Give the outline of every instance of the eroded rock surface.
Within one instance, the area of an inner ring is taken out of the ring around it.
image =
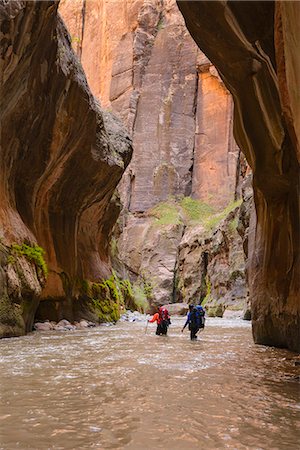
[[[201,226],[187,227],[179,248],[176,275],[177,295],[179,299],[183,299],[189,303],[203,303],[210,314],[222,317],[224,310],[229,309],[247,310],[248,291],[245,279],[245,260],[241,238],[237,230],[240,207],[236,207],[220,224],[210,231]]]
[[[110,200],[131,156],[131,140],[116,119],[109,114],[103,114],[98,103],[90,92],[84,73],[71,48],[70,37],[57,12],[58,3],[53,1],[33,2],[11,1],[0,1],[1,25],[1,125],[1,194],[0,215],[2,252],[1,285],[1,298],[8,298],[21,313],[22,320],[16,335],[31,327],[36,308],[40,297],[57,300],[56,308],[63,306],[65,317],[73,321],[72,300],[76,294],[78,280],[87,279],[95,280],[110,274],[108,247],[110,234],[119,212],[118,204]],[[48,278],[37,275],[37,266],[33,263],[20,266],[22,258],[10,259],[12,243],[25,243],[30,247],[38,244],[44,248],[48,271]],[[30,313],[25,305],[25,300],[31,302]],[[9,331],[2,334],[14,334]]]
[[[250,294],[252,306],[254,342],[285,347],[295,350],[300,350],[300,314],[299,285],[300,281],[299,236],[299,160],[297,161],[299,137],[297,106],[299,98],[297,67],[299,63],[299,28],[298,24],[300,3],[294,2],[262,2],[233,2],[211,1],[193,2],[177,1],[191,35],[202,50],[217,68],[221,77],[233,96],[235,105],[234,128],[236,141],[245,154],[253,172],[254,197],[257,219],[250,222],[249,239],[249,270]],[[274,46],[274,28],[276,37]]]
[[[151,284],[153,300],[153,305],[160,305],[172,302],[176,261],[177,261],[178,246],[181,240],[184,228],[183,224],[173,224],[162,226],[157,226],[154,221],[150,218],[143,217],[139,219],[129,216],[127,224],[123,231],[123,235],[120,245],[120,254],[121,260],[127,262],[129,271],[134,274],[144,276],[147,281]]]
[[[60,5],[60,11],[70,31],[73,46],[81,60],[93,92],[125,122],[133,138],[134,150],[133,159],[122,181],[121,194],[124,205],[130,212],[142,212],[173,195],[191,195],[204,201],[209,201],[219,207],[225,207],[234,197],[240,182],[240,152],[232,136],[232,99],[213,66],[195,44],[188,33],[174,0],[137,0],[109,1],[101,0],[92,2],[63,0]]]
[[[200,52],[188,33],[174,0],[125,0],[121,2],[107,2],[103,0],[92,2],[63,0],[60,4],[60,11],[70,30],[72,44],[86,71],[91,88],[126,124],[133,138],[134,150],[133,159],[121,182],[121,195],[124,206],[123,232],[120,238],[120,256],[132,274],[146,274],[154,287],[155,303],[161,304],[175,299],[174,269],[178,262],[176,246],[179,242],[183,233],[184,225],[158,229],[149,217],[147,211],[159,202],[167,200],[170,196],[187,195],[223,208],[240,194],[245,165],[234,139],[232,130],[233,112],[232,98],[216,70],[204,54]],[[197,257],[192,253],[190,263],[195,274],[199,270]],[[199,280],[195,275],[194,280],[198,289]],[[188,300],[194,300],[187,290]],[[131,213],[126,219],[126,210]],[[241,241],[236,233],[239,246]],[[212,279],[218,283],[217,276]],[[112,27],[112,15],[115,19]]]

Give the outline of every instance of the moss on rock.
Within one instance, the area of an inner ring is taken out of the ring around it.
[[[121,312],[127,309],[134,311],[145,312],[149,307],[148,298],[152,292],[150,284],[143,281],[132,284],[129,279],[120,280],[114,271],[112,275],[109,279],[105,279],[98,283],[87,280],[78,280],[79,296],[80,301],[86,303],[93,314],[95,314],[99,322],[115,322],[120,319]]]
[[[219,304],[215,303],[214,304],[210,304],[206,306],[206,311],[208,316],[211,317],[221,317],[222,319],[224,312],[225,308],[223,304]]]
[[[17,304],[10,300],[7,295],[3,295],[0,300],[0,337],[20,336],[25,334],[25,325],[24,321],[22,317],[22,313],[20,305]]]
[[[30,261],[34,263],[37,268],[39,275],[43,275],[46,279],[48,272],[48,268],[46,263],[44,257],[45,252],[43,248],[36,245],[31,246],[24,243],[20,244],[22,245],[16,244],[11,244],[11,256],[10,263],[14,263],[14,256],[24,256]]]

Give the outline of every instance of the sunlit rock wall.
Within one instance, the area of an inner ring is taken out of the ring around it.
[[[123,231],[119,240],[121,257],[133,274],[143,272],[153,283],[157,304],[174,300],[174,275],[177,262],[177,248],[185,227],[170,226],[169,239],[165,237],[158,238],[158,230],[150,219],[144,216],[151,207],[174,196],[189,196],[210,203],[222,209],[240,193],[242,164],[240,152],[234,140],[232,131],[233,107],[231,96],[209,60],[197,47],[188,33],[174,0],[117,0],[79,1],[61,0],[60,11],[70,31],[73,46],[86,71],[89,84],[92,90],[101,100],[102,104],[115,112],[126,125],[133,139],[134,152],[132,160],[120,184],[120,191],[125,213],[131,213],[122,223]]]
[[[40,297],[60,300],[69,307],[64,309],[66,317],[72,320],[72,299],[76,293],[76,282],[83,279],[97,279],[110,274],[110,264],[108,252],[109,238],[120,209],[110,200],[131,156],[131,141],[119,122],[108,113],[104,114],[89,89],[84,73],[71,48],[70,37],[57,13],[58,3],[53,1],[33,2],[11,1],[0,1],[1,25],[1,141],[0,176],[1,283],[1,300],[5,299],[20,316],[16,331],[12,330],[14,320],[10,315],[1,331],[3,335],[19,334],[30,328]],[[23,261],[27,258],[10,255],[12,243],[42,246],[46,252],[45,257],[48,267],[48,278],[37,277],[36,265]],[[24,308],[24,302],[31,299],[31,306]]]
[[[234,120],[235,139],[244,152],[253,171],[253,181],[256,215],[250,222],[249,239],[249,278],[252,307],[254,340],[258,343],[287,347],[294,350],[300,350],[300,313],[299,204],[299,84],[299,22],[300,2],[235,2],[211,1],[193,2],[177,1],[185,18],[187,26],[197,44],[217,68],[224,82],[233,95],[235,105]]]
[[[232,137],[232,116],[233,110],[231,97],[215,70],[190,37],[174,0],[122,0],[110,1],[104,0],[84,1],[61,0],[60,11],[70,31],[73,46],[85,69],[92,92],[101,99],[102,104],[113,110],[125,123],[133,138],[134,152],[132,161],[122,181],[121,192],[123,202],[128,210],[134,212],[142,212],[173,195],[189,195],[222,207],[232,200],[240,186],[239,171],[239,151]]]
[[[208,60],[203,53],[199,53],[197,62],[198,76],[195,140],[193,160],[192,183],[192,196],[197,199],[204,200],[216,206],[225,206],[236,195],[240,195],[241,158],[239,150],[233,137],[233,105],[232,98],[215,69]]]

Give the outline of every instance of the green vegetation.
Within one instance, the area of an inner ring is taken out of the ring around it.
[[[71,36],[71,41],[72,45],[74,43],[80,43],[81,41],[80,37],[76,36]]]
[[[190,197],[178,198],[170,197],[168,201],[159,203],[148,212],[150,216],[156,217],[155,226],[171,225],[170,224],[174,225],[182,223],[186,225],[194,225],[198,224],[203,226],[208,231],[213,229],[232,211],[241,204],[242,200],[234,201],[227,205],[222,211],[218,211],[210,205],[202,201],[193,199]],[[233,219],[231,227],[232,231],[237,225],[237,219]]]
[[[181,200],[180,205],[183,211],[184,215],[188,222],[203,222],[209,218],[215,212],[213,207],[201,201],[193,199],[190,197],[185,197]]]
[[[238,217],[236,217],[230,221],[229,224],[229,231],[232,233],[237,230],[238,222]]]
[[[202,301],[201,300],[201,305],[205,307],[207,314],[210,317],[223,317],[223,314],[225,309],[223,304],[221,303],[217,303],[213,298],[211,293],[212,289],[211,282],[207,274],[205,278],[206,286],[206,294]]]
[[[79,289],[80,295],[88,301],[90,307],[97,315],[99,322],[116,322],[120,317],[121,311],[126,309],[135,310],[143,313],[149,307],[148,299],[152,291],[150,284],[143,281],[144,280],[132,284],[129,279],[120,280],[114,271],[113,272],[112,276],[108,279],[103,280],[99,283],[82,280],[79,283]]]
[[[15,257],[11,255],[10,254],[7,258],[7,264],[14,264],[16,261]]]
[[[227,215],[237,207],[241,206],[242,200],[240,199],[236,201],[234,201],[229,203],[226,208],[210,217],[206,222],[206,228],[209,229],[214,229],[221,221],[227,217]]]
[[[201,300],[201,305],[204,306],[205,306],[206,303],[211,300],[211,282],[207,274],[205,278],[206,284],[206,294],[202,301]]]
[[[11,244],[11,257],[8,262],[12,263],[16,262],[13,260],[14,256],[24,256],[30,261],[34,263],[38,271],[39,275],[43,274],[42,275],[47,278],[48,270],[44,257],[45,252],[44,249],[36,245],[32,246],[22,243],[21,245],[17,244]]]
[[[164,28],[164,22],[163,17],[160,17],[158,22],[156,26],[156,27],[158,31]]]
[[[182,220],[180,216],[180,211],[179,206],[174,200],[170,199],[170,201],[162,202],[158,204],[153,208],[148,213],[156,218],[155,225],[170,225],[170,224],[174,225],[182,223]]]
[[[0,321],[1,325],[6,325],[12,327],[16,326],[23,330],[24,327],[24,322],[21,315],[21,310],[20,305],[14,303],[10,300],[8,296],[4,295],[0,300]]]
[[[148,295],[146,290],[145,292],[145,286],[137,284],[135,284],[133,288],[134,296],[133,295],[134,301],[134,305],[133,309],[142,313],[146,312],[149,306]]]
[[[110,245],[110,252],[112,257],[115,258],[117,256],[118,252],[118,245],[117,240],[114,236],[111,238]]]
[[[223,317],[224,312],[225,308],[223,304],[213,303],[215,304],[210,304],[206,309],[207,315],[210,317]]]
[[[89,306],[97,315],[99,322],[115,322],[119,319],[121,306],[123,306],[123,300],[114,281],[114,276],[112,275],[108,280],[103,280],[101,283],[91,282],[87,280],[82,280],[79,284],[79,291],[81,296],[86,299]]]

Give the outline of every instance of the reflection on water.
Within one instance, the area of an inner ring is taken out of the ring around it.
[[[115,326],[71,332],[34,333],[25,337],[0,341],[1,397],[0,415],[1,425],[1,450],[28,449],[34,450],[55,449],[129,449],[136,450],[159,449],[169,450],[218,449],[299,449],[299,384],[293,360],[294,355],[288,351],[254,345],[252,341],[250,323],[237,320],[208,319],[206,328],[197,342],[189,342],[188,333],[179,333],[185,319],[174,319],[168,337],[159,337],[154,335],[155,327],[149,327],[146,335],[144,323],[120,323]]]

